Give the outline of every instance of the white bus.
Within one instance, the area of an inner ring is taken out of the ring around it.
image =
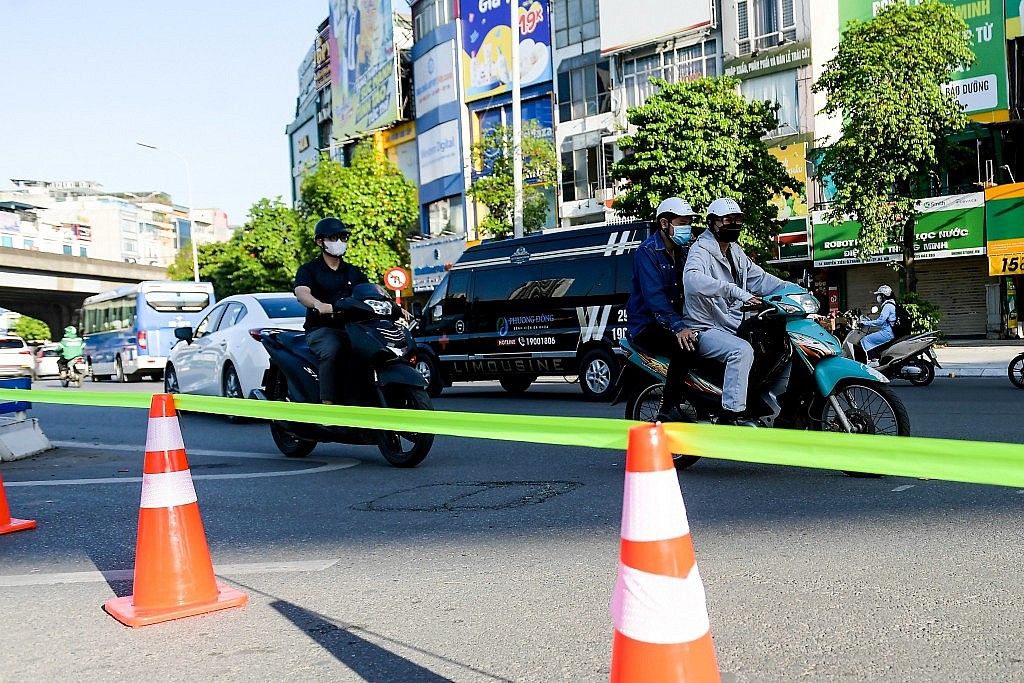
[[[144,376],[161,380],[169,351],[176,342],[174,331],[178,326],[195,326],[205,308],[215,302],[212,284],[186,281],[145,281],[94,295],[85,299],[81,312],[81,334],[85,341],[85,355],[94,381],[113,377],[120,382],[138,379]]]

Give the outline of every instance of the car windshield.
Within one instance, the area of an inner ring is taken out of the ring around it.
[[[0,338],[0,350],[24,349],[26,345],[24,341],[20,339],[8,338]]]
[[[290,296],[288,297],[257,299],[260,305],[268,317],[272,319],[282,318],[305,317],[307,310],[296,298]]]

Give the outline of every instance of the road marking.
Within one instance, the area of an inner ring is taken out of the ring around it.
[[[892,492],[902,492],[915,487],[913,486],[915,485],[903,485],[892,489]]]
[[[130,581],[134,579],[134,568],[123,570],[91,571],[46,574],[34,573],[18,575],[0,576],[0,587],[14,587],[114,581]],[[339,561],[335,558],[328,560],[266,562],[225,565],[214,566],[215,575],[257,574],[272,573],[324,571]]]
[[[321,466],[297,470],[256,473],[212,474],[192,474],[192,480],[214,480],[264,478],[313,474],[354,467],[361,462],[350,458],[344,458],[333,462],[318,460],[306,460],[307,463],[316,463]],[[119,478],[18,481],[4,481],[4,487],[17,487],[133,483],[142,483],[142,477],[125,477]],[[269,459],[280,460],[284,456],[268,454],[240,453],[197,449],[191,452],[195,455],[231,458]],[[130,446],[107,444],[81,444],[77,442],[69,442],[53,441],[53,445],[62,448],[96,449],[122,451],[137,451],[140,450]]]

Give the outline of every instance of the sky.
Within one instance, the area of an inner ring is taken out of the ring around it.
[[[181,154],[189,166],[195,208],[222,208],[233,226],[244,222],[250,207],[261,198],[280,198],[291,205],[289,145],[284,131],[295,115],[299,66],[314,41],[319,23],[328,16],[328,0],[0,0],[0,26],[4,27],[0,56],[4,103],[0,110],[0,189],[13,189],[10,179],[97,181],[109,192],[166,191],[180,205],[188,205],[186,166],[173,152],[148,150],[135,144],[139,141]]]

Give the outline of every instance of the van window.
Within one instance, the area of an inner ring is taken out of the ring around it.
[[[575,259],[545,263],[544,274],[547,282],[551,283],[547,297],[590,297],[615,295],[616,289],[614,275],[616,257],[601,257]]]
[[[447,280],[447,290],[444,302],[443,309],[444,315],[463,315],[466,311],[466,305],[468,286],[470,275],[470,271],[450,271]]]
[[[475,299],[483,302],[504,301],[512,299],[526,299],[546,296],[541,264],[522,264],[489,269],[482,271],[478,274],[474,295]]]

